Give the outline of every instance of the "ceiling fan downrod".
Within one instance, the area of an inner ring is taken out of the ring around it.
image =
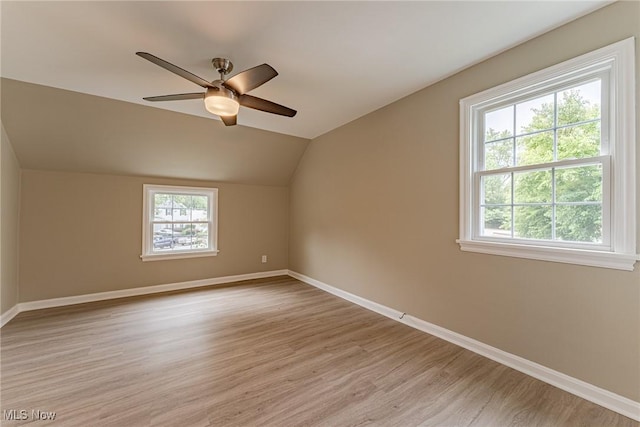
[[[215,58],[211,60],[213,66],[217,71],[220,75],[220,79],[224,81],[224,76],[229,74],[233,69],[233,64],[229,59],[225,58]]]

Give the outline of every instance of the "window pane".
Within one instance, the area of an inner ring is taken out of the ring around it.
[[[164,194],[156,193],[154,196],[154,219],[157,221],[172,221],[172,194]]]
[[[511,204],[511,174],[499,174],[495,175],[483,176],[481,182],[483,198],[481,204],[485,205],[496,204]]]
[[[514,173],[514,203],[550,203],[552,197],[551,170],[543,170],[541,171],[529,171]]]
[[[173,221],[190,221],[190,212],[188,208],[191,202],[191,195],[181,194],[175,194],[173,197]]]
[[[485,143],[485,170],[490,170],[513,166],[513,139],[508,139]]]
[[[559,240],[581,242],[587,242],[598,243],[602,242],[602,207],[599,203],[594,205],[558,205],[556,208],[556,238]]]
[[[516,138],[516,161],[518,166],[537,164],[553,161],[553,149],[554,135],[553,131],[547,131]]]
[[[490,237],[511,237],[511,207],[485,207],[481,208],[482,222],[482,235]]]
[[[183,223],[173,225],[173,230],[174,250],[182,250],[191,249],[192,247],[193,236],[195,235],[195,228],[193,224]]]
[[[558,126],[600,118],[601,90],[601,81],[598,80],[562,91],[557,93],[558,111]]]
[[[209,214],[208,210],[209,204],[207,196],[192,196],[191,203],[191,216],[193,221],[205,221],[209,219]]]
[[[187,195],[184,201],[185,213],[183,220],[188,221],[192,221],[192,214],[193,196],[191,195]]]
[[[514,236],[519,238],[534,239],[546,239],[548,240],[552,238],[552,209],[550,205],[544,205],[542,206],[516,206],[514,209],[514,221],[515,223]]]
[[[485,142],[509,137],[513,136],[514,116],[513,118],[514,105],[508,107],[493,111],[485,114]]]
[[[557,144],[557,160],[577,158],[587,158],[600,155],[601,144],[600,131],[600,122],[592,122],[584,124],[558,129]]]
[[[550,129],[554,128],[554,98],[553,93],[545,96],[521,103],[516,105],[516,130],[517,134],[521,134]]]
[[[173,234],[172,228],[170,224],[153,224],[153,251],[171,251],[174,245]]]
[[[556,181],[556,202],[578,202],[593,201],[602,202],[602,165],[590,165],[577,167],[557,169],[555,173]]]
[[[209,249],[209,224],[194,224],[194,230],[195,232],[193,238],[193,245],[192,243],[194,249]]]

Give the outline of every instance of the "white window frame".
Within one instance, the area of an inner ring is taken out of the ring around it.
[[[211,256],[216,256],[219,252],[217,244],[218,224],[218,188],[159,185],[143,184],[143,207],[142,250],[141,260],[146,261],[152,261],[176,259]],[[153,244],[154,204],[154,197],[155,193],[189,195],[200,195],[207,196],[209,201],[209,216],[208,220],[209,228],[209,244],[207,249],[195,249],[172,252],[164,252],[154,251]]]
[[[460,100],[460,237],[456,241],[464,251],[626,270],[632,271],[635,263],[640,257],[636,252],[636,234],[635,119],[635,86],[634,53],[635,41],[632,37]],[[480,120],[486,110],[514,103],[521,99],[549,92],[568,83],[595,76],[602,78],[603,103],[602,118],[602,142],[608,145],[608,154],[593,159],[603,165],[603,230],[607,229],[602,245],[582,245],[571,242],[489,238],[480,234],[480,177],[484,173],[481,157]]]

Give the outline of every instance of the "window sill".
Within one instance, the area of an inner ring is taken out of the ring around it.
[[[151,254],[141,255],[140,257],[142,261],[157,261],[179,259],[191,258],[212,256],[216,256],[220,252],[217,250],[212,250],[210,251],[189,252],[185,253],[173,253]]]
[[[457,239],[456,241],[460,246],[461,250],[471,252],[513,257],[556,262],[615,269],[633,271],[635,262],[640,259],[640,255],[589,250],[526,245],[500,242],[474,241]]]

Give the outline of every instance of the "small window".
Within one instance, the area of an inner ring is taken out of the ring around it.
[[[212,256],[217,254],[217,189],[213,188],[143,185],[144,195],[142,257],[143,261],[204,256]]]
[[[629,39],[547,69],[461,100],[461,183],[460,242],[461,250],[631,270],[638,257],[635,252],[635,136],[633,39]]]

